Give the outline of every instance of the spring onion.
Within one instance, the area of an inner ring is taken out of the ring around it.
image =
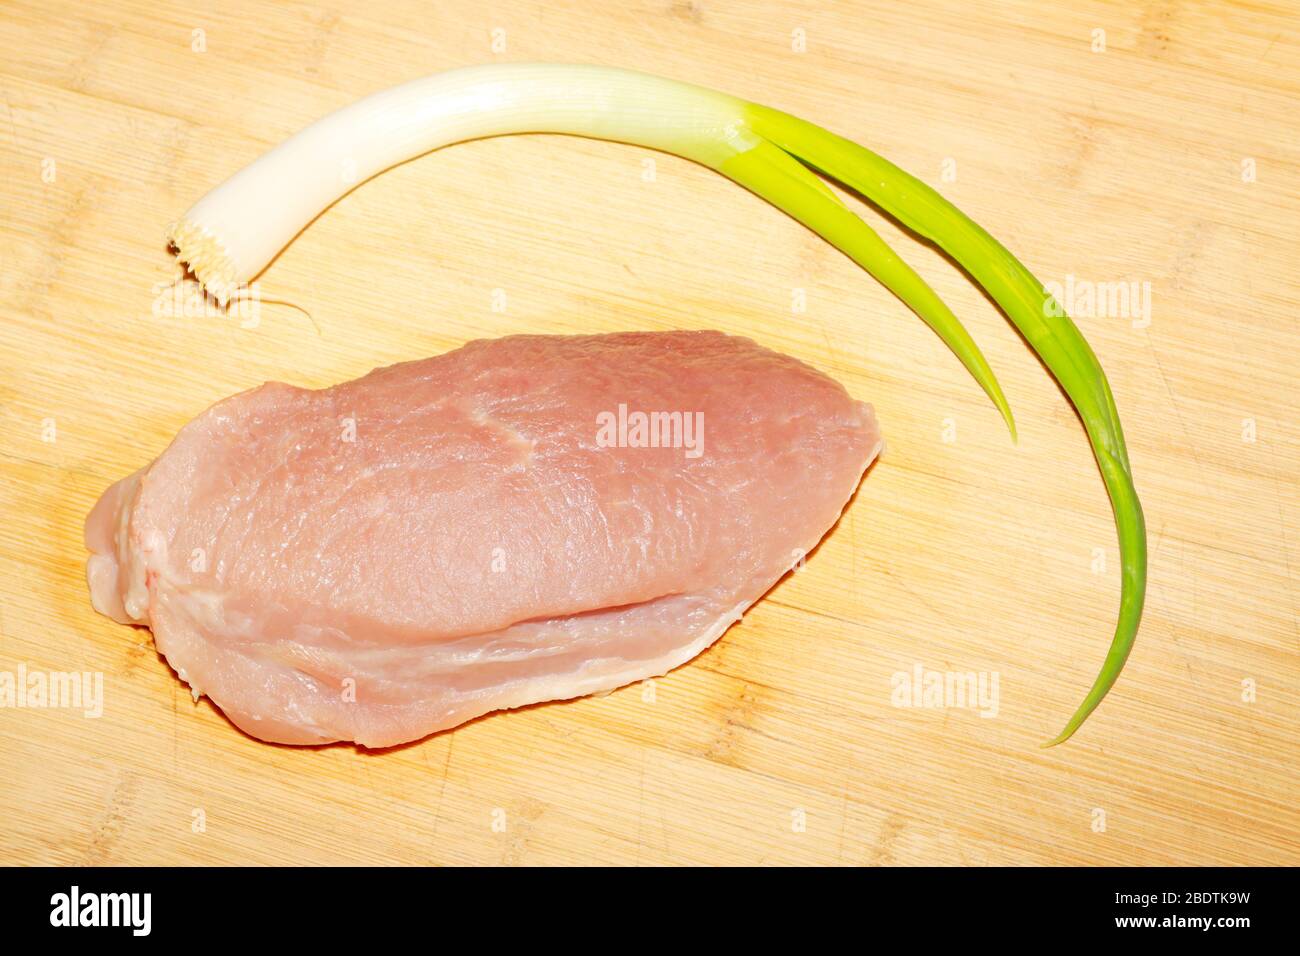
[[[472,139],[527,132],[561,133],[641,145],[688,158],[726,175],[812,229],[859,264],[934,329],[989,396],[1015,439],[1014,419],[997,379],[974,340],[932,288],[826,185],[816,172],[851,188],[887,214],[947,253],[993,298],[1052,373],[1082,418],[1112,504],[1119,536],[1122,571],[1120,612],[1112,644],[1093,686],[1052,745],[1070,738],[1116,682],[1134,642],[1144,601],[1146,570],[1146,531],[1115,403],[1103,370],[1084,337],[1029,271],[1000,243],[931,188],[869,150],[797,117],[702,87],[621,69],[563,64],[509,64],[456,69],[382,91],[324,117],[253,162],[203,197],[167,232],[171,244],[209,294],[224,305],[318,215],[356,185],[393,166],[443,146]]]

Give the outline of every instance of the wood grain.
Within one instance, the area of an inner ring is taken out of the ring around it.
[[[1296,726],[1300,711],[1298,395],[1300,22],[1288,3],[919,3],[663,2],[195,4],[5,0],[0,18],[0,667],[104,673],[103,717],[66,709],[0,709],[0,858],[12,863],[1300,864]],[[82,520],[100,492],[157,454],[181,425],[216,399],[271,378],[317,387],[487,335],[719,327],[804,358],[876,405],[889,447],[826,544],[703,657],[647,687],[495,716],[391,752],[270,747],[240,735],[206,700],[195,705],[143,632],[94,615],[85,589]],[[1150,314],[1076,316],[1112,378],[1150,528],[1150,597],[1138,645],[1116,690],[1070,745],[1040,751],[1082,697],[1109,643],[1119,590],[1112,517],[1077,418],[1013,330],[946,260],[884,224],[880,227],[971,327],[1003,382],[1022,429],[1018,447],[954,358],[920,322],[829,245],[708,170],[635,148],[543,135],[463,144],[398,168],[355,191],[308,229],[260,278],[265,302],[256,328],[223,315],[160,315],[159,298],[176,278],[162,229],[199,195],[304,123],[361,95],[441,68],[496,60],[597,61],[667,74],[784,108],[871,145],[940,189],[1019,254],[1043,281],[1150,284]],[[998,713],[893,706],[891,677],[915,668],[999,674]]]

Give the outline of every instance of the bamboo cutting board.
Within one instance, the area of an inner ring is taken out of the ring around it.
[[[102,716],[67,708],[0,708],[0,855],[5,863],[1300,864],[1297,767],[1300,529],[1298,392],[1300,19],[1283,4],[637,2],[205,4],[5,2],[0,18],[0,670],[103,674]],[[215,400],[272,378],[317,387],[488,335],[720,327],[805,359],[875,405],[889,444],[834,534],[710,651],[664,678],[600,697],[500,714],[391,752],[273,747],[240,735],[206,699],[197,704],[154,651],[149,635],[93,614],[84,582],[83,518],[106,486],[158,455],[179,427]],[[512,137],[451,147],[366,183],[307,229],[261,277],[262,306],[255,319],[176,307],[163,228],[203,192],[309,121],[364,94],[450,66],[518,59],[624,65],[719,88],[802,115],[871,146],[940,189],[1064,292],[1111,377],[1151,534],[1150,595],[1136,650],[1115,691],[1069,745],[1042,751],[1085,693],[1110,641],[1120,587],[1112,517],[1078,419],[1015,332],[949,263],[885,223],[880,228],[968,324],[1002,380],[1022,431],[1014,446],[983,395],[932,333],[846,258],[773,208],[704,168],[641,149],[553,136]],[[896,687],[917,671],[997,676],[996,708],[897,706]],[[1131,300],[1088,307],[1123,286]]]

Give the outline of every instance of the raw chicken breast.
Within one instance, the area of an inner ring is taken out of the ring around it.
[[[375,748],[411,741],[498,709],[589,694],[665,673],[700,653],[813,547],[835,522],[882,443],[871,410],[822,373],[750,341],[712,331],[560,337],[522,336],[475,342],[442,356],[379,369],[357,380],[318,391],[272,382],[220,402],[183,428],[155,463],[109,488],[87,519],[88,578],[95,608],[116,620],[151,626],[157,647],[194,693],[208,695],[240,729],[263,740],[294,744],[348,741]]]

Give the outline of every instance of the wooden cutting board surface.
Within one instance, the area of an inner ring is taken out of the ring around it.
[[[1297,758],[1298,679],[1300,247],[1300,21],[1288,4],[634,2],[204,3],[8,1],[0,4],[0,671],[102,673],[103,716],[68,708],[0,708],[0,857],[5,863],[1300,864]],[[154,651],[149,634],[93,614],[84,582],[83,517],[107,485],[157,456],[180,426],[217,399],[272,378],[317,387],[486,336],[681,327],[739,332],[812,363],[876,406],[889,445],[839,526],[801,572],[782,583],[706,654],[653,684],[492,717],[391,752],[273,747],[240,735],[206,699],[197,704]],[[763,202],[702,167],[637,148],[552,136],[511,137],[450,147],[366,183],[307,229],[263,275],[259,321],[168,307],[176,274],[161,233],[203,192],[312,119],[370,92],[453,65],[525,60],[601,62],[663,73],[787,109],[872,146],[937,187],[1018,253],[1042,280],[1074,289],[1075,314],[1114,383],[1150,531],[1150,597],[1136,650],[1112,695],[1069,745],[1042,751],[1091,683],[1111,637],[1119,584],[1112,516],[1078,419],[1013,329],[945,259],[885,224],[880,227],[969,325],[1002,380],[1021,427],[1018,446],[953,356],[920,321],[838,252]],[[997,675],[997,710],[895,706],[896,676],[917,670]],[[1088,314],[1086,294],[1117,282],[1137,294]]]

